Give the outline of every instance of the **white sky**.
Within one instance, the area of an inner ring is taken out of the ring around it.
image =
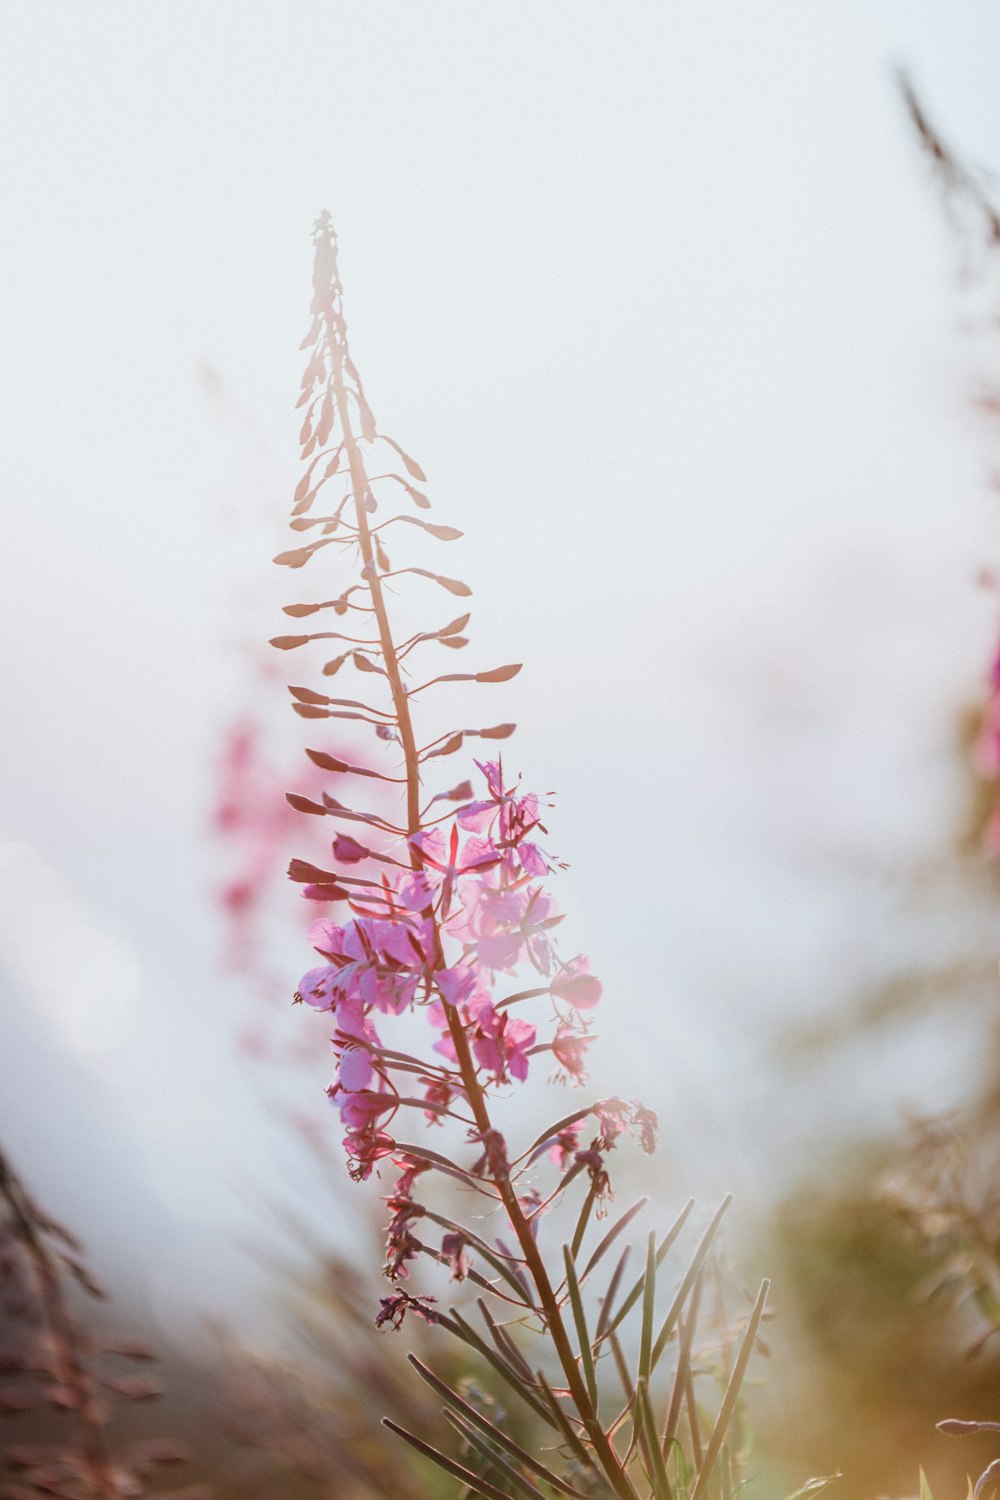
[[[959,331],[953,249],[891,81],[894,64],[908,64],[945,133],[979,159],[1000,166],[1000,23],[988,4],[562,0],[539,3],[29,3],[7,3],[0,52],[2,491],[0,598],[5,650],[0,955],[7,1060],[0,1128],[43,1195],[88,1231],[98,1258],[141,1255],[152,1296],[248,1224],[239,1196],[251,1177],[266,1191],[272,1126],[230,1049],[240,998],[218,982],[204,828],[210,769],[221,726],[247,686],[232,645],[274,634],[289,578],[263,565],[279,547],[296,469],[294,402],[308,311],[311,220],[327,206],[338,224],[354,352],[379,419],[426,467],[438,516],[466,530],[448,566],[475,586],[473,638],[481,666],[523,658],[527,668],[487,708],[522,725],[509,757],[535,786],[559,788],[553,845],[573,862],[564,893],[574,935],[606,982],[602,1091],[642,1092],[666,1120],[676,1174],[708,1197],[734,1182],[749,1192],[865,1111],[952,1097],[969,1049],[926,1040],[855,1063],[852,1079],[775,1094],[766,1052],[781,1017],[832,1006],[896,960],[906,939],[891,892],[850,868],[899,860],[947,835],[955,804],[948,736],[989,652],[996,605],[973,588],[973,574],[996,556],[995,503],[982,484],[988,447],[963,406],[975,367]],[[221,422],[197,375],[205,363],[220,372],[229,404]],[[287,715],[280,690],[263,713]]]

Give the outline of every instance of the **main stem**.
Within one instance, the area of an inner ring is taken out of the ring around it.
[[[407,828],[410,838],[420,831],[420,776],[417,746],[382,587],[375,560],[365,504],[369,486],[363,460],[353,429],[343,374],[342,345],[337,331],[327,325],[333,373],[334,396],[347,453],[359,544],[378,629],[381,651],[390,686],[406,767]],[[545,1264],[508,1173],[492,1178],[530,1271],[571,1394],[595,1452],[619,1500],[636,1500],[636,1493],[598,1417],[577,1363]],[[481,1135],[493,1129],[483,1090],[458,1011],[441,997],[466,1095]],[[410,861],[415,870],[423,865],[419,850],[408,841]],[[442,960],[440,934],[433,913],[427,913],[433,921],[438,958]]]

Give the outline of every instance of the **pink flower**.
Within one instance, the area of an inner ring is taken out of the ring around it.
[[[447,850],[443,836],[438,828],[416,834],[409,839],[410,844],[417,849],[425,863],[444,876],[440,895],[442,920],[447,919],[456,882],[462,876],[481,872],[499,863],[500,855],[490,846],[477,845],[471,856],[459,861],[459,830],[457,824],[453,824]]]
[[[528,1069],[528,1049],[533,1046],[536,1038],[536,1028],[530,1023],[511,1017],[508,1011],[498,1012],[487,1002],[476,1014],[472,1042],[473,1051],[479,1066],[492,1073],[495,1084],[507,1082],[508,1075],[522,1082],[526,1077]]]
[[[577,1032],[562,1023],[558,1028],[552,1044],[552,1051],[563,1070],[579,1084],[586,1082],[586,1051],[592,1039]]]
[[[304,1002],[320,1010],[331,1010],[335,1003],[334,988],[338,982],[341,970],[336,966],[329,965],[309,970],[299,982],[295,998]]]
[[[557,998],[581,1010],[594,1008],[600,1001],[603,992],[601,982],[590,974],[589,960],[583,955],[579,955],[563,966],[550,985],[551,993]]]

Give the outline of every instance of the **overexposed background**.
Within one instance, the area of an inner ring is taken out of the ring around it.
[[[281,1170],[274,1123],[234,1039],[247,996],[220,972],[215,856],[206,833],[219,736],[254,684],[246,655],[283,625],[276,607],[320,574],[272,570],[297,473],[295,401],[308,316],[311,220],[326,206],[338,225],[353,349],[380,423],[424,463],[438,516],[465,529],[446,567],[473,584],[475,664],[527,663],[484,712],[521,723],[507,757],[533,786],[559,788],[552,844],[573,866],[562,884],[573,947],[586,947],[607,988],[597,1069],[602,1092],[641,1093],[662,1117],[670,1169],[702,1197],[732,1186],[750,1200],[805,1162],[817,1142],[958,1096],[977,1032],[888,1037],[791,1080],[772,1055],[788,1021],[834,1010],[915,942],[892,871],[951,838],[957,814],[956,713],[978,690],[995,635],[996,599],[973,582],[997,554],[996,499],[984,484],[990,444],[967,407],[981,354],[963,332],[955,253],[892,78],[907,66],[947,136],[978,160],[1000,163],[1000,20],[985,0],[746,4],[571,0],[458,3],[29,3],[6,5],[0,71],[3,538],[0,589],[4,644],[0,914],[3,1083],[0,1130],[38,1194],[86,1234],[99,1265],[128,1261],[162,1311],[181,1280],[197,1310],[252,1295],[256,1270],[242,1248]],[[280,685],[253,688],[257,715],[296,737]],[[920,925],[927,958],[949,953],[956,934],[933,916]],[[289,992],[309,957],[304,943],[289,953]]]

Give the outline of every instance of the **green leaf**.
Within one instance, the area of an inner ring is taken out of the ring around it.
[[[448,1317],[439,1315],[439,1322],[458,1338],[482,1356],[517,1394],[528,1405],[549,1425],[553,1425],[551,1417],[542,1401],[526,1389],[523,1379],[518,1372],[512,1369],[476,1332],[453,1307]]]
[[[591,1271],[595,1269],[601,1259],[616,1239],[649,1202],[648,1196],[644,1196],[625,1212],[607,1232],[591,1256],[580,1277],[581,1285],[585,1282]]]
[[[570,1245],[564,1245],[563,1249],[566,1274],[566,1282],[572,1309],[580,1351],[583,1372],[591,1402],[596,1412],[598,1401],[597,1384],[590,1338]]]
[[[723,1218],[732,1200],[728,1194],[711,1220],[690,1263],[658,1336],[652,1353],[652,1369],[656,1366],[673,1331],[681,1309],[696,1280]]]
[[[509,1495],[436,1449],[429,1444],[411,1434],[390,1419],[383,1417],[382,1424],[402,1438],[415,1449],[450,1474],[463,1482],[474,1495],[482,1496],[486,1500],[511,1500]]]
[[[551,1414],[550,1423],[560,1431],[567,1445],[581,1464],[592,1473],[600,1473],[594,1459],[577,1434],[542,1371],[537,1371],[536,1378],[545,1398],[546,1405]]]
[[[444,1413],[445,1418],[460,1434],[465,1440],[486,1458],[491,1466],[501,1471],[515,1488],[519,1490],[531,1500],[546,1500],[541,1491],[527,1480],[497,1452],[495,1447],[456,1414],[446,1409]]]
[[[632,1248],[627,1244],[623,1249],[609,1283],[604,1297],[601,1302],[601,1308],[596,1329],[595,1343],[601,1339],[607,1322],[611,1315],[615,1296]]]
[[[421,1378],[457,1412],[472,1423],[526,1467],[553,1487],[574,1500],[582,1500],[579,1491],[562,1479],[524,1449],[511,1437],[449,1386],[414,1355],[409,1353],[408,1359]]]
[[[640,1346],[638,1373],[638,1382],[648,1382],[651,1369],[652,1347],[652,1325],[655,1307],[656,1273],[657,1269],[655,1232],[650,1231],[647,1243],[647,1254],[643,1289]]]
[[[740,1390],[758,1332],[771,1282],[764,1280],[761,1285],[722,1402],[715,1424],[701,1463],[697,1479],[690,1500],[700,1500],[704,1494],[738,1402]]]
[[[643,1429],[647,1436],[648,1455],[652,1470],[650,1477],[653,1487],[654,1500],[673,1500],[672,1493],[658,1439],[655,1421],[649,1394],[647,1381],[643,1376],[638,1383],[638,1402],[642,1417]]]
[[[679,1235],[694,1205],[693,1198],[687,1204],[661,1241],[656,1254],[656,1265],[660,1265]],[[605,1328],[601,1336],[606,1337],[617,1328],[641,1296],[643,1291],[645,1272],[632,1288],[622,1305],[612,1320]]]

